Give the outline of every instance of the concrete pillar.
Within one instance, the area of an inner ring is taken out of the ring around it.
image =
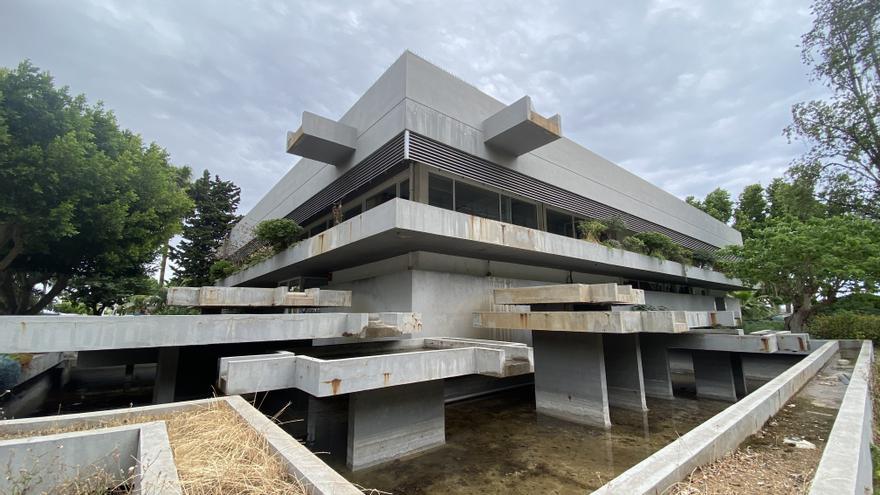
[[[694,374],[697,396],[703,398],[708,398],[732,402],[736,402],[738,389],[742,394],[744,387],[742,383],[742,372],[738,357],[729,352],[694,350],[692,354],[693,358]]]
[[[307,444],[311,450],[317,453],[328,453],[332,456],[341,460],[345,453],[348,433],[348,421],[349,395],[320,398],[309,396],[308,400],[306,425],[307,435]]]
[[[424,451],[445,444],[445,413],[443,380],[431,381],[365,391],[351,394],[349,406],[347,466],[354,471]]]
[[[647,411],[641,354],[638,334],[613,335],[609,334],[602,336],[604,351],[606,381],[609,406],[641,412]]]
[[[783,372],[802,359],[803,356],[780,354],[741,354],[741,363],[747,393],[754,391],[765,383],[771,380]]]
[[[669,364],[668,351],[665,344],[665,340],[662,335],[641,334],[639,336],[642,364],[643,379],[645,388],[645,395],[652,398],[673,399],[674,396]]]
[[[158,362],[153,393],[153,403],[157,404],[173,402],[175,398],[175,394],[180,347],[163,347],[158,349]]]
[[[582,424],[607,428],[611,426],[606,382],[604,354],[601,334],[546,331],[532,331],[534,354],[536,407],[539,413]]]

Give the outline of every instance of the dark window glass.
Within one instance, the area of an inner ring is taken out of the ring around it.
[[[400,183],[400,192],[399,197],[405,199],[410,199],[410,183],[409,178]]]
[[[360,204],[359,204],[343,212],[343,221],[350,219],[356,216],[362,212],[362,208]]]
[[[365,209],[368,210],[383,203],[395,198],[396,194],[396,184],[394,184],[376,194],[366,199],[365,204]]]
[[[327,230],[327,223],[326,221],[322,223],[315,226],[310,229],[309,234],[310,236],[314,236],[326,230]]]
[[[455,197],[455,209],[456,211],[496,220],[500,220],[499,201],[499,194],[461,182],[456,182]]]
[[[573,237],[574,237],[573,223],[570,215],[558,212],[549,209],[546,211],[547,227],[547,231],[551,233]]]
[[[453,180],[437,175],[429,174],[429,205],[447,209],[453,209]]]
[[[537,205],[531,203],[508,197],[502,197],[502,221],[508,222],[517,225],[533,228],[537,228]]]

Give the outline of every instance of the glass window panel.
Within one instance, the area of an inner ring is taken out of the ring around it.
[[[400,183],[400,192],[399,197],[405,199],[410,199],[410,183],[409,178]]]
[[[567,214],[558,212],[553,210],[547,209],[546,213],[547,225],[547,231],[551,233],[573,237],[574,237],[574,231],[573,227],[572,216]]]
[[[510,223],[531,228],[538,228],[537,215],[537,205],[513,198],[509,198],[510,218]]]
[[[365,204],[365,209],[368,210],[372,208],[390,200],[396,197],[396,193],[397,185],[393,183],[392,185],[383,190],[376,194],[366,199]]]
[[[360,204],[359,204],[343,212],[343,221],[350,219],[356,216],[362,212],[362,208]]]
[[[326,230],[327,230],[327,222],[325,221],[315,226],[310,229],[309,234],[310,236],[314,236]]]
[[[447,209],[453,209],[453,183],[452,179],[432,174],[429,174],[429,205]]]
[[[500,220],[500,211],[499,194],[461,182],[456,182],[455,197],[455,209],[456,211],[496,220]]]

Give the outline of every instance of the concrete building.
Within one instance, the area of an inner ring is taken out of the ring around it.
[[[644,290],[646,304],[672,310],[740,312],[736,300],[724,296],[742,284],[719,273],[577,239],[578,220],[620,218],[630,233],[659,231],[688,249],[709,251],[742,241],[739,232],[565,137],[559,115],[547,119],[536,112],[528,95],[510,105],[503,103],[408,51],[404,53],[339,120],[304,113],[299,129],[288,134],[287,151],[302,157],[236,226],[224,248],[226,256],[240,260],[256,247],[252,232],[260,221],[287,216],[306,228],[303,240],[289,249],[221,281],[222,285],[268,287],[283,285],[351,290],[353,312],[405,311],[421,313],[424,337],[470,337],[531,343],[530,332],[473,327],[472,312],[504,310],[492,302],[492,289],[558,283],[620,283]]]

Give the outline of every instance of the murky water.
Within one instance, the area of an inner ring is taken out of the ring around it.
[[[330,460],[348,479],[362,486],[399,494],[420,494],[553,493],[557,494],[582,493],[599,487],[609,480],[723,409],[730,404],[715,401],[680,398],[670,401],[648,399],[648,415],[612,409],[613,426],[609,431],[577,425],[540,415],[535,412],[533,390],[526,387],[474,400],[452,404],[446,407],[446,445],[421,455],[368,470],[352,473],[340,465],[340,459]]]

